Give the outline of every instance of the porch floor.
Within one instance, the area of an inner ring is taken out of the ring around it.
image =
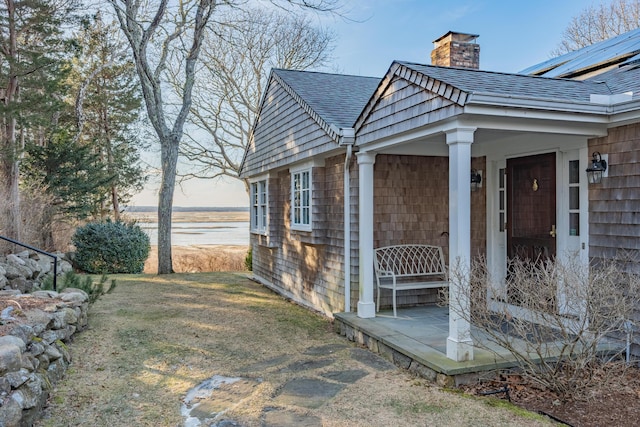
[[[474,339],[474,361],[456,362],[446,357],[446,346],[449,324],[449,308],[431,305],[417,307],[398,309],[398,317],[394,319],[392,311],[380,311],[375,318],[364,319],[357,317],[356,313],[338,313],[334,315],[336,332],[367,347],[372,351],[379,353],[399,366],[414,371],[420,375],[444,385],[452,386],[476,380],[496,370],[517,367],[518,363],[509,351],[488,341],[478,329],[472,327],[472,335]],[[478,347],[478,343],[491,349],[491,351]]]

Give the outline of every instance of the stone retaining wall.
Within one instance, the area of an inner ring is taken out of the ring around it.
[[[53,275],[53,261],[51,257],[25,250],[21,252],[4,256],[0,256],[0,290],[15,289],[19,290],[23,293],[31,292],[40,288],[45,277]],[[72,270],[72,266],[66,259],[64,254],[59,253],[55,254],[58,259],[57,273],[60,274]]]
[[[76,332],[87,326],[88,295],[80,289],[67,288],[60,292],[39,290],[44,278],[52,273],[50,258],[27,251],[0,258],[0,427],[31,426],[39,416],[54,384],[63,377],[71,360],[66,344]],[[59,273],[71,270],[70,264],[64,260],[58,266]]]
[[[71,359],[66,344],[76,332],[87,326],[88,296],[83,290],[66,288],[59,294],[52,291],[38,291],[31,294],[18,294],[14,291],[0,291],[0,298],[7,303],[7,307],[16,307],[8,313],[6,308],[2,313],[1,328],[8,330],[8,334],[0,337],[0,425],[4,427],[21,426],[30,426],[39,415],[47,399],[53,384],[63,377]],[[21,306],[32,307],[22,312]]]

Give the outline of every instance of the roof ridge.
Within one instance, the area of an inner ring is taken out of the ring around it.
[[[311,73],[315,74],[319,74],[331,76],[356,77],[358,78],[375,79],[380,80],[380,77],[366,76],[351,74],[334,73],[308,70],[284,69],[286,68],[273,68],[272,70],[275,72],[281,71],[288,72],[304,73],[311,74]]]
[[[456,67],[440,66],[428,64],[424,64],[408,61],[395,60],[394,62],[404,65],[409,64],[424,67],[443,69],[450,69],[468,72],[473,72],[489,74],[500,75],[518,76],[527,78],[538,79],[544,79],[556,81],[586,82],[595,83],[601,83],[603,82],[588,79],[584,80],[578,80],[562,77],[551,77],[534,75],[517,72],[515,73],[511,72],[488,70],[473,69],[469,68]]]

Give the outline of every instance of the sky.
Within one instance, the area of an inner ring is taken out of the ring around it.
[[[335,32],[336,40],[333,63],[327,71],[347,74],[380,77],[384,76],[393,61],[400,60],[429,64],[433,41],[450,31],[480,35],[476,41],[480,46],[480,70],[516,72],[550,58],[550,52],[559,45],[564,30],[573,18],[590,6],[598,6],[602,1],[580,0],[540,0],[532,1],[510,0],[344,0],[347,19],[335,16],[318,18],[322,24]],[[188,180],[175,187],[174,206],[248,206],[248,198],[242,183],[229,179],[207,180]],[[157,205],[157,179],[152,179],[143,192],[134,197],[131,204],[136,206]],[[159,153],[146,153],[145,156],[159,156]],[[608,4],[611,0],[602,0]]]

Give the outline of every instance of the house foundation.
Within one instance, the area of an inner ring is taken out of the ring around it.
[[[355,313],[338,313],[334,315],[334,328],[335,332],[379,355],[399,367],[444,387],[454,387],[492,376],[497,371],[517,367],[517,362],[506,352],[498,358],[493,352],[476,349],[476,356],[473,361],[456,362],[447,357],[445,353],[447,333],[444,329],[435,328],[431,329],[427,328],[426,333],[419,333],[410,323],[423,321],[426,312],[428,317],[433,316],[446,317],[446,307],[419,307],[406,310],[394,321],[392,315],[366,319],[359,318]],[[441,345],[434,342],[441,342],[443,348],[437,349]]]

